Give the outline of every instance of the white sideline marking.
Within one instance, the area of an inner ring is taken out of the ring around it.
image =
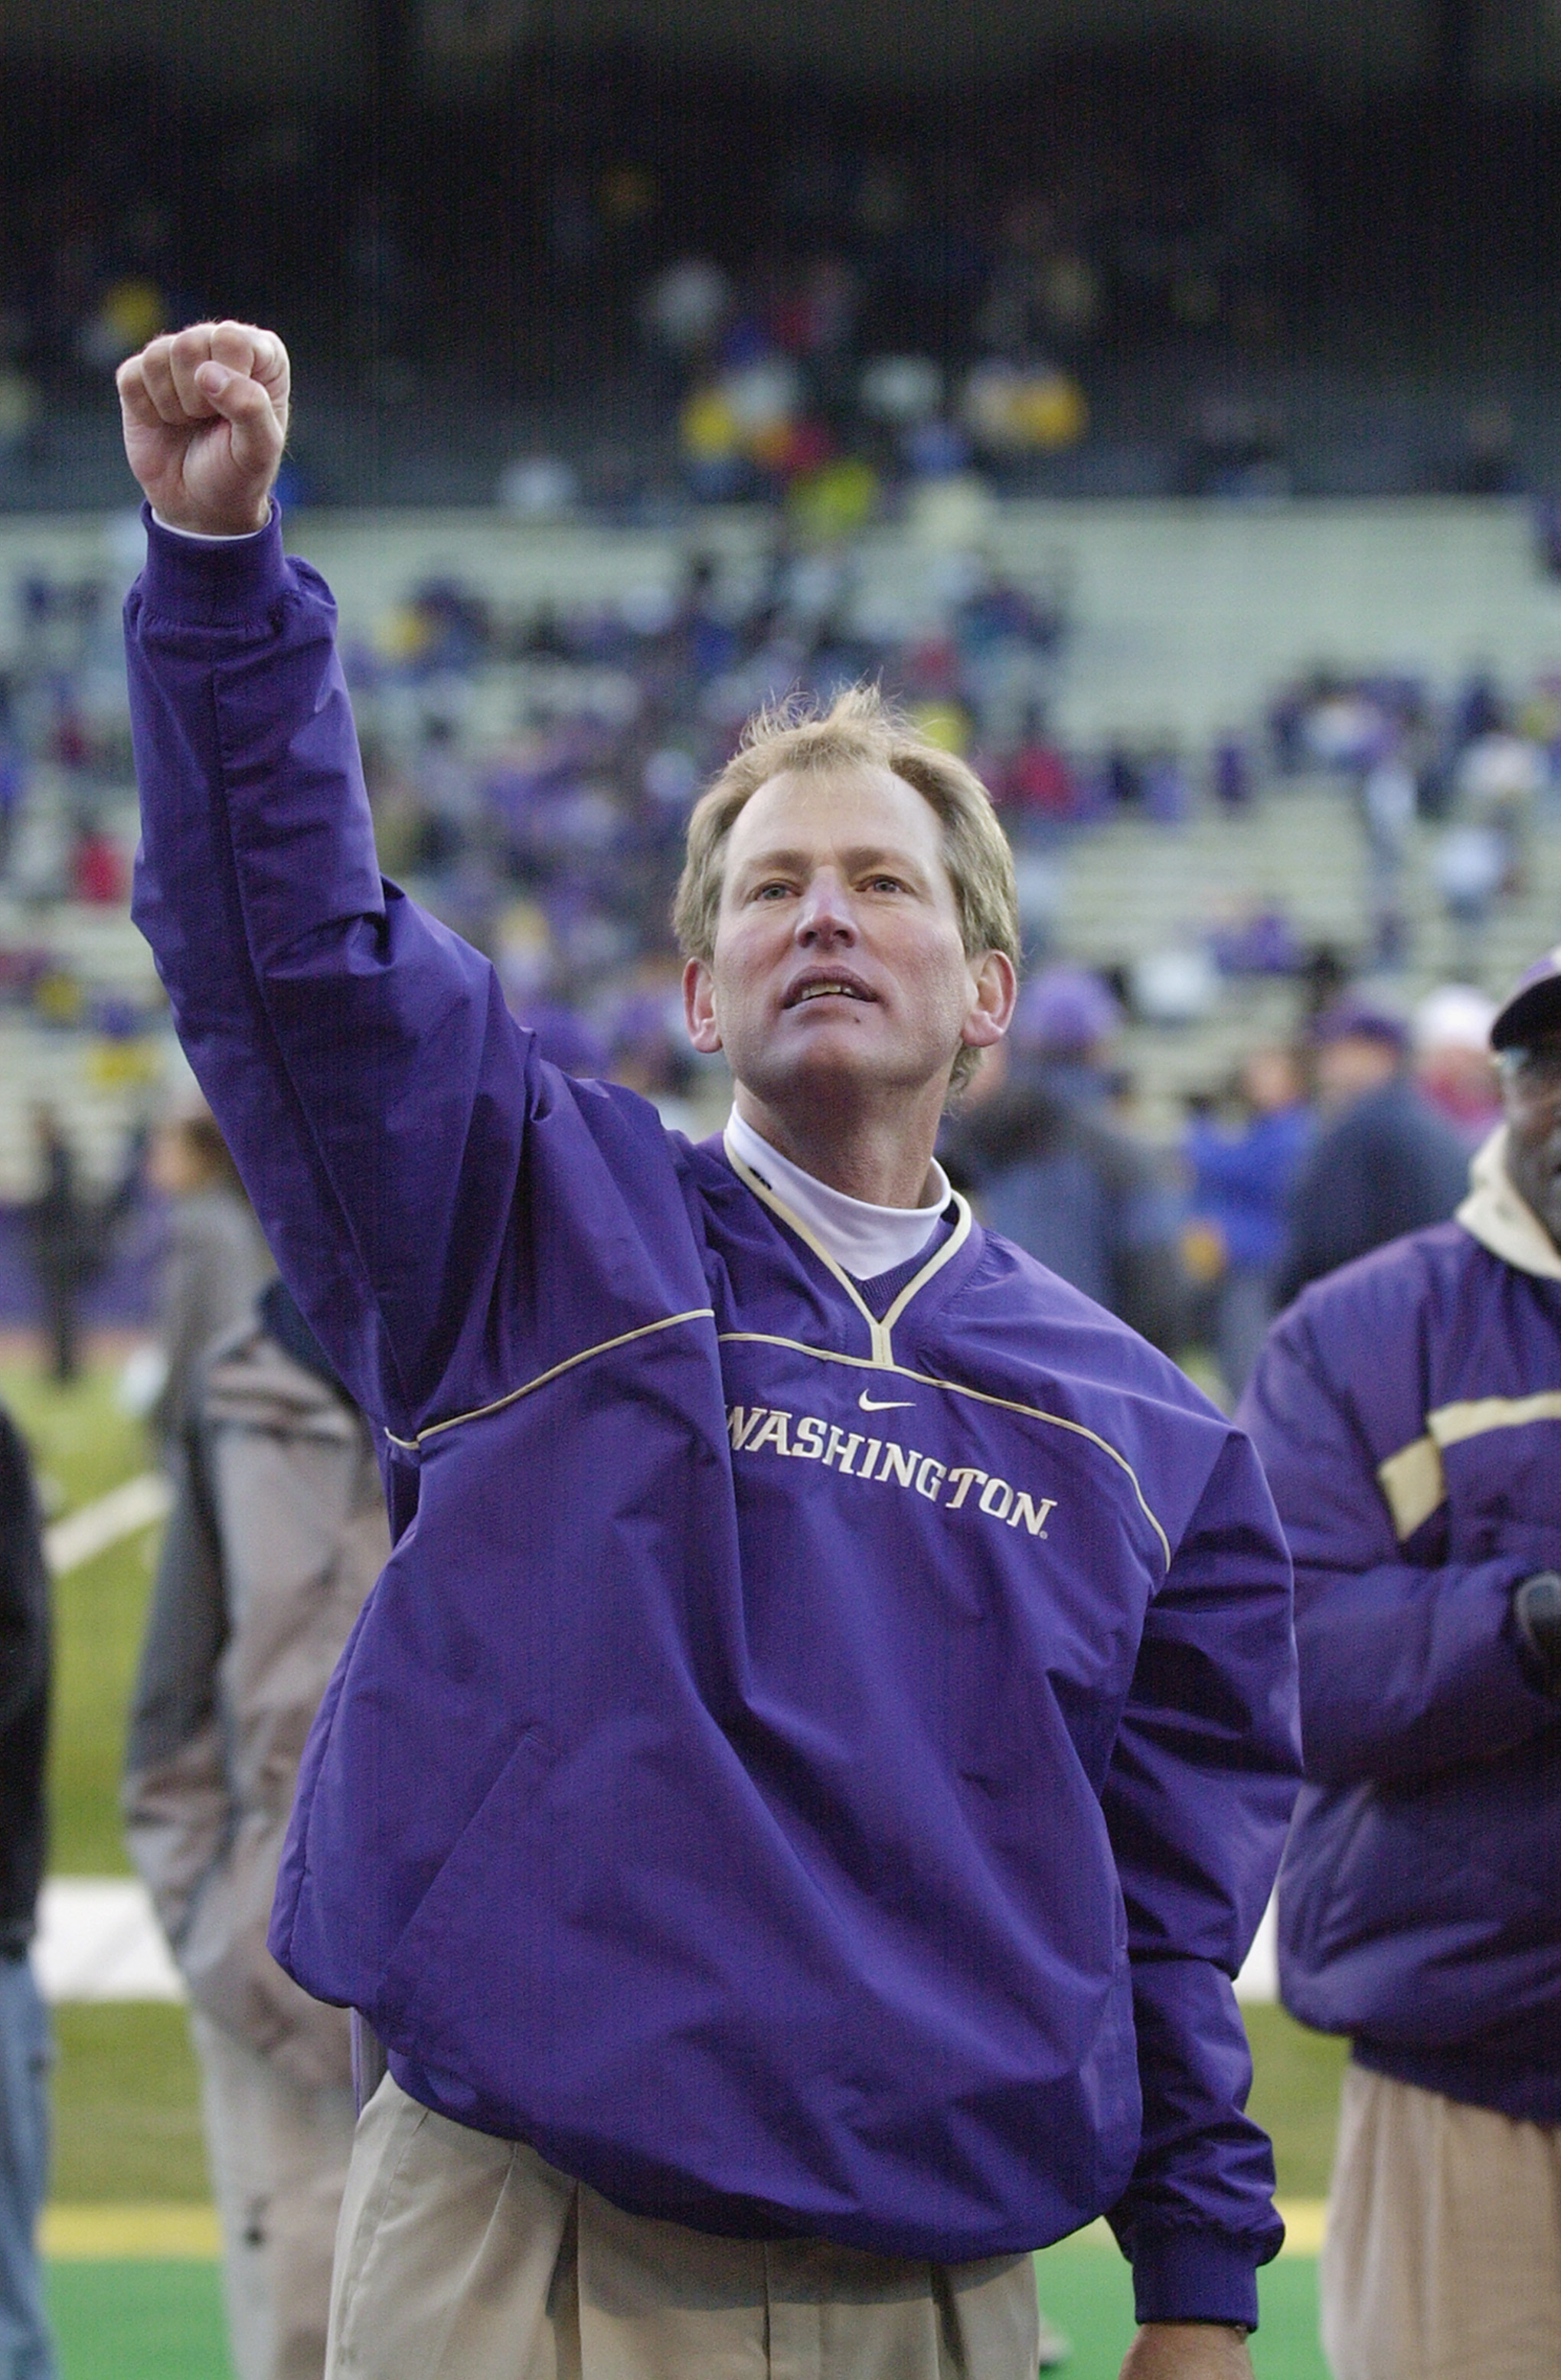
[[[149,1472],[136,1476],[47,1528],[44,1533],[44,1552],[54,1576],[60,1577],[90,1561],[121,1539],[164,1518],[171,1506],[171,1489],[161,1474]]]
[[[186,1998],[185,1987],[171,1958],[144,1887],[137,1880],[55,1877],[45,1880],[40,1900],[39,1931],[32,1947],[34,1971],[43,1998],[49,2002],[179,2001]]]

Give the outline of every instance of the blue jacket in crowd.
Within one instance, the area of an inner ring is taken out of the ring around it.
[[[1316,1128],[1310,1108],[1299,1102],[1284,1109],[1254,1116],[1239,1135],[1200,1119],[1190,1123],[1182,1148],[1192,1174],[1192,1211],[1216,1225],[1231,1266],[1261,1272],[1274,1272],[1287,1244],[1289,1203],[1297,1173]]]
[[[253,542],[202,550],[157,530],[127,615],[144,838],[136,897],[186,1044],[298,1301],[340,1376],[382,1432],[395,1548],[342,1658],[307,1753],[271,1941],[306,1989],[366,2013],[410,2095],[454,2119],[534,2146],[622,2205],[718,2233],[812,2235],[904,2257],[962,2260],[1039,2245],[1109,2209],[1132,2258],[1143,2317],[1255,2318],[1254,2268],[1278,2243],[1268,2143],[1242,2112],[1251,2065],[1231,1986],[1276,1871],[1297,1768],[1289,1560],[1250,1446],[1158,1354],[950,1204],[943,1233],[904,1279],[855,1283],[720,1141],[693,1148],[629,1091],[563,1076],[508,1014],[490,965],[380,878],[328,594],[272,531]]]
[[[1561,2123],[1561,1704],[1530,1682],[1509,1613],[1514,1585],[1561,1559],[1561,1254],[1507,1179],[1500,1133],[1475,1160],[1473,1189],[1453,1221],[1398,1241],[1313,1286],[1274,1328],[1240,1413],[1265,1463],[1295,1560],[1306,1783],[1280,1876],[1280,1973],[1285,2004],[1306,2023],[1352,2036],[1360,2061],[1394,2078],[1531,2120]]]

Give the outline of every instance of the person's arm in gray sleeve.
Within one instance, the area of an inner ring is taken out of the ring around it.
[[[167,1523],[131,1705],[121,1802],[129,1852],[152,1898],[163,1931],[176,1950],[198,1887],[225,1846],[232,1813],[218,1703],[217,1674],[228,1632],[219,1536],[209,1497],[200,1434],[193,1426],[187,1433],[175,1499]]]

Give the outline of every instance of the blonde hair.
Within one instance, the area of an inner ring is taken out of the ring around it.
[[[689,820],[685,858],[673,905],[673,928],[684,953],[708,964],[713,960],[727,842],[737,817],[759,787],[784,772],[814,773],[848,766],[884,768],[920,794],[940,820],[944,862],[953,888],[965,954],[975,959],[996,950],[1020,965],[1020,935],[1012,855],[986,789],[966,763],[928,741],[868,683],[843,689],[821,715],[809,698],[796,697],[760,711],[747,722],[738,750],[697,802]],[[961,1088],[979,1064],[979,1051],[962,1047],[952,1062],[951,1087]]]

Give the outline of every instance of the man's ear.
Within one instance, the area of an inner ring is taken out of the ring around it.
[[[966,1047],[987,1048],[1003,1038],[1009,1030],[1017,997],[1017,974],[1012,963],[1004,953],[994,951],[986,953],[973,968],[974,998],[962,1030],[962,1040]]]
[[[719,1052],[722,1045],[715,1013],[713,975],[707,963],[696,957],[686,962],[683,978],[683,988],[685,1019],[690,1040],[696,1050],[706,1055]]]

